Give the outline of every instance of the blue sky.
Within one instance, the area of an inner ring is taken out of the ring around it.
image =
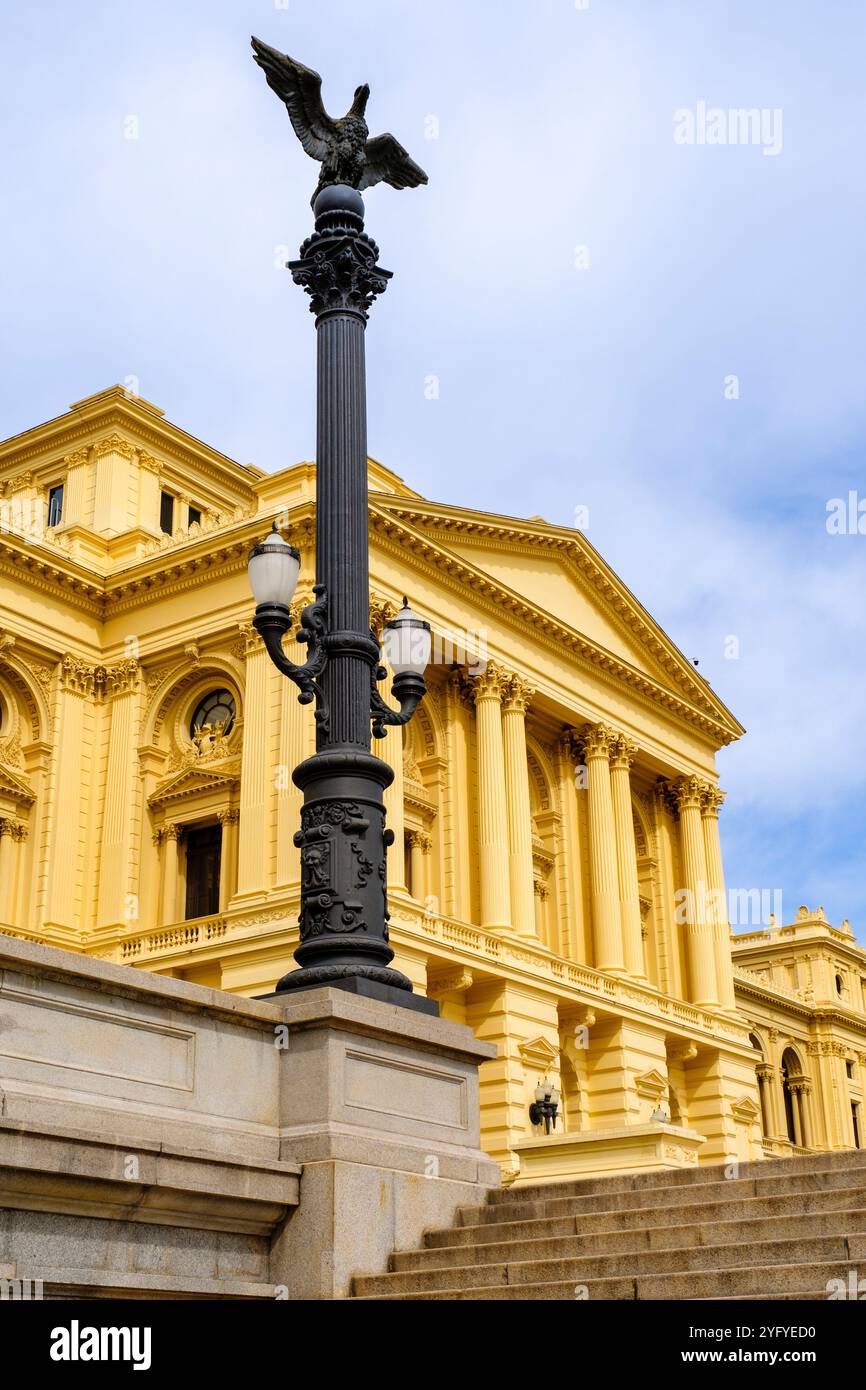
[[[747,726],[748,735],[718,759],[728,801],[721,824],[729,885],[783,890],[785,916],[818,903],[866,936],[864,699],[866,535],[828,535],[827,500],[866,492],[866,285],[863,270],[866,7],[858,0],[718,0],[588,0],[398,3],[154,0],[143,6],[49,3],[6,10],[0,67],[2,356],[0,436],[60,413],[72,401],[128,376],[175,421],[242,461],[273,470],[314,454],[313,336],[305,299],[279,266],[308,232],[315,172],[247,51],[250,32],[325,73],[325,105],[341,114],[359,81],[371,82],[370,129],[391,129],[431,175],[428,189],[369,192],[368,225],[396,279],[375,309],[368,347],[371,452],[430,498],[571,524],[578,506],[589,506],[589,537]],[[766,155],[761,144],[677,144],[674,113],[706,107],[781,111],[781,151]],[[438,400],[424,392],[429,376],[439,377]],[[726,399],[726,379],[736,376],[739,398]]]

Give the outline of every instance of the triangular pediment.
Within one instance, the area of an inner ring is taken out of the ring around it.
[[[653,1100],[658,1100],[666,1093],[668,1084],[666,1078],[656,1069],[652,1069],[635,1079],[635,1089],[640,1096]]]
[[[503,609],[525,625],[532,625],[614,673],[618,668],[624,680],[674,708],[691,722],[700,723],[722,744],[740,736],[744,729],[703,678],[580,532],[538,521],[523,521],[434,504],[376,497],[371,503],[371,523],[382,527],[390,539],[422,554],[425,564],[439,568],[480,595],[486,591]]]
[[[185,768],[165,778],[148,799],[148,804],[153,808],[195,797],[199,795],[232,788],[240,781],[240,760],[235,758],[203,767]]]
[[[522,1060],[531,1067],[546,1070],[559,1059],[559,1050],[543,1037],[539,1037],[523,1042],[519,1045],[519,1052]]]

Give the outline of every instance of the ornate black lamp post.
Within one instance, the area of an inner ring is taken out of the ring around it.
[[[394,776],[390,767],[371,753],[371,733],[383,737],[386,725],[407,723],[425,692],[423,674],[430,656],[430,628],[405,606],[383,633],[383,652],[394,673],[392,688],[400,709],[390,708],[375,686],[386,675],[369,621],[365,328],[370,307],[391,276],[377,264],[378,248],[364,230],[364,205],[359,190],[383,179],[401,188],[426,182],[426,176],[390,134],[370,141],[363,115],[370,88],[359,88],[348,116],[335,122],[323,111],[318,74],[253,38],[255,57],[286,107],[304,150],[323,163],[314,202],[315,230],[288,269],[309,295],[317,331],[316,600],[304,610],[298,640],[307,644],[308,660],[300,667],[287,659],[282,642],[290,627],[289,606],[298,576],[299,555],[276,530],[250,553],[249,573],[256,603],[254,622],[276,667],[299,686],[301,703],[316,702],[316,754],[294,769],[293,779],[304,795],[300,829],[294,838],[301,851],[300,943],[294,955],[300,967],[279,981],[277,992],[331,984],[434,1012],[437,1006],[412,994],[410,980],[392,967],[387,925],[386,850],[394,834],[385,828],[383,792]]]

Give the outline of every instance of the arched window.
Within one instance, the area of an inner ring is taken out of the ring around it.
[[[236,715],[236,705],[234,697],[229,690],[223,688],[211,692],[198,704],[191,720],[190,731],[191,736],[196,736],[207,724],[212,729],[217,725],[221,726],[223,736],[227,736],[233,727]]]

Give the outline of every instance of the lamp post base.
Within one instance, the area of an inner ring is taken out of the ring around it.
[[[395,981],[404,981],[405,977],[397,970],[381,970],[371,977],[355,974],[324,978],[329,967],[313,967],[292,971],[278,982],[273,995],[256,996],[261,999],[276,999],[288,995],[297,996],[299,991],[327,987],[336,988],[357,996],[376,1000],[435,1017],[439,1016],[440,1010],[438,1001],[414,993],[403,984],[390,983],[379,976],[393,976]]]

